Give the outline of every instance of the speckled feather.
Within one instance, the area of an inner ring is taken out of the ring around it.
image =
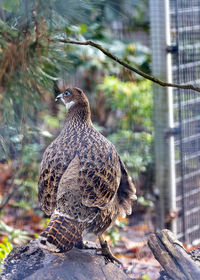
[[[132,205],[132,201],[136,198],[135,193],[135,189],[130,177],[113,144],[95,129],[91,121],[89,103],[85,94],[80,89],[75,88],[66,90],[71,94],[61,101],[67,104],[74,104],[68,109],[65,125],[60,134],[48,147],[44,153],[40,169],[39,184],[39,201],[44,212],[48,215],[52,215],[50,223],[45,231],[41,234],[41,241],[45,247],[45,241],[50,239],[51,243],[63,250],[69,250],[74,244],[75,240],[81,236],[83,229],[96,234],[102,234],[106,229],[119,215],[131,213]],[[65,217],[65,230],[60,234],[53,237],[54,227],[58,233],[60,225]],[[77,226],[77,234],[75,239],[71,238],[71,244],[68,231]],[[67,240],[65,246],[62,244]]]

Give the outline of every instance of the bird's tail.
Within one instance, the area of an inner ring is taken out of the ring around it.
[[[82,233],[84,229],[84,223],[69,219],[64,216],[57,214],[53,214],[46,228],[39,237],[39,245],[43,248],[53,252],[62,252],[69,251],[75,245],[77,240],[82,236]]]
[[[133,183],[131,178],[128,174],[127,170],[124,164],[121,160],[120,158],[119,158],[121,166],[121,170],[122,174],[121,180],[118,191],[119,207],[119,212],[121,216],[123,216],[130,215],[132,212],[133,201],[137,199],[136,193],[136,189]]]

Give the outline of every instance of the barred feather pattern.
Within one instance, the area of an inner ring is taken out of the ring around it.
[[[40,246],[53,252],[64,252],[68,251],[72,249],[76,242],[81,236],[84,229],[84,223],[69,219],[64,216],[56,214],[53,214],[47,226],[47,227],[42,233],[39,238]]]

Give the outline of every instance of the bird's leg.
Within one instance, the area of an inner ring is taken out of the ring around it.
[[[94,249],[97,249],[97,247],[96,247],[94,242],[88,242],[90,241],[83,242],[83,238],[81,236],[77,241],[75,245],[76,248],[81,249],[92,249],[90,250]]]
[[[122,264],[112,253],[109,246],[108,247],[107,241],[103,239],[102,235],[99,235],[98,237],[101,247],[101,248],[97,250],[101,250],[102,254],[106,259],[108,261],[114,262],[115,261],[120,264],[122,265]]]

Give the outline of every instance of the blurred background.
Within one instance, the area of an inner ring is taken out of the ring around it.
[[[89,98],[94,126],[115,145],[136,185],[138,200],[134,207],[134,215],[129,219],[119,219],[114,227],[107,232],[108,241],[114,245],[121,239],[121,245],[114,251],[120,257],[125,258],[129,275],[138,275],[138,279],[155,279],[159,266],[155,263],[146,245],[146,236],[157,228],[167,227],[173,230],[181,240],[189,244],[198,245],[200,237],[200,192],[199,188],[200,180],[199,166],[200,162],[200,121],[199,108],[200,98],[199,93],[189,90],[168,89],[153,85],[150,81],[124,68],[91,46],[80,46],[61,43],[58,39],[70,39],[80,41],[91,40],[98,43],[125,62],[148,74],[152,74],[161,79],[170,82],[199,84],[200,64],[200,0],[175,0],[126,0],[120,1],[106,0],[52,0],[48,1],[34,0],[2,0],[0,4],[0,223],[0,259],[2,260],[12,247],[37,237],[48,223],[48,219],[39,208],[37,193],[38,173],[42,155],[45,149],[59,133],[64,123],[66,111],[64,106],[56,104],[57,85],[77,86],[83,89]],[[143,265],[146,257],[146,269]],[[142,259],[141,264],[135,259]]]

